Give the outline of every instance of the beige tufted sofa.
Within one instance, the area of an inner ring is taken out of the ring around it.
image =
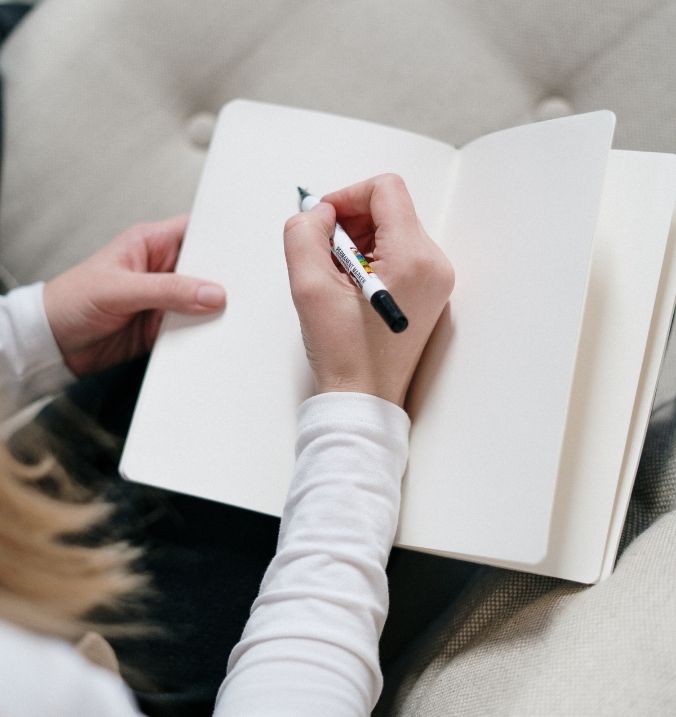
[[[620,148],[676,151],[676,59],[673,51],[676,4],[662,0],[604,0],[565,2],[558,0],[258,0],[44,0],[16,31],[4,49],[1,68],[5,79],[5,153],[0,207],[0,261],[19,282],[46,277],[86,255],[131,222],[173,214],[189,209],[217,110],[226,100],[240,96],[331,111],[391,124],[460,144],[492,130],[558,114],[608,108],[618,115],[616,143]]]
[[[243,97],[319,109],[392,124],[458,144],[500,127],[576,112],[607,108],[617,113],[616,147],[676,152],[676,2],[668,0],[264,0],[42,0],[2,49],[1,66],[5,84],[4,150],[0,205],[0,261],[8,284],[49,277],[92,252],[129,224],[188,211],[219,107],[231,98]],[[416,647],[389,686],[381,713],[409,715],[497,715],[676,714],[675,572],[676,506],[667,484],[661,503],[652,502],[636,525],[635,534],[663,516],[630,546],[611,580],[591,590],[502,571],[485,572],[463,600]],[[663,404],[676,394],[676,355],[667,360],[658,398]],[[671,443],[660,454],[666,478],[676,476]],[[651,619],[641,619],[648,603]]]

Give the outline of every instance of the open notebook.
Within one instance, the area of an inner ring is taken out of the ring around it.
[[[150,361],[121,462],[121,473],[130,479],[279,516],[293,469],[297,407],[313,390],[289,289],[282,240],[283,223],[297,211],[297,184],[319,195],[386,171],[403,175],[427,232],[444,248],[456,268],[456,288],[426,350],[408,397],[413,423],[397,545],[584,582],[594,582],[611,572],[642,445],[676,296],[676,268],[669,233],[676,194],[676,156],[610,150],[615,116],[603,111],[532,124],[487,135],[459,149],[402,130],[310,111],[239,100],[223,108],[206,163],[177,270],[223,283],[228,293],[227,311],[215,320],[167,315]]]

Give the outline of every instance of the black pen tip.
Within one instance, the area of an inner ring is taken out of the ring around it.
[[[297,189],[300,196],[300,201],[302,202],[306,197],[310,196],[310,193],[306,190],[299,186],[298,185]]]

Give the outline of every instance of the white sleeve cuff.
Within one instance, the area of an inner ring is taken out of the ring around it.
[[[56,391],[76,379],[66,366],[49,324],[43,301],[44,282],[39,282],[34,284],[12,290],[5,298],[6,319],[9,323],[7,335],[2,337],[10,364],[14,367],[15,379],[21,386],[24,402],[48,393]]]
[[[367,425],[389,437],[388,443],[403,447],[407,452],[407,443],[410,426],[410,420],[406,412],[394,403],[370,394],[350,392],[330,392],[316,395],[308,399],[300,406],[298,414],[298,426],[299,434],[312,425],[329,423],[346,428],[357,427],[361,424]]]

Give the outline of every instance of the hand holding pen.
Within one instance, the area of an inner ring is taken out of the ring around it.
[[[395,333],[400,333],[408,327],[408,320],[364,256],[338,222],[330,241],[332,253],[350,278],[361,291],[365,299],[371,304],[388,326]],[[310,211],[321,201],[302,188],[298,187],[301,211]]]
[[[296,215],[287,221],[284,233],[285,250],[293,299],[298,312],[307,353],[319,392],[351,391],[374,394],[403,406],[409,383],[426,342],[448,300],[455,279],[452,266],[444,254],[422,229],[409,194],[402,179],[395,175],[381,175],[328,195],[311,210]],[[331,240],[336,229],[337,220],[392,296],[396,297],[400,313],[408,318],[408,329],[395,334],[364,298],[351,279],[337,268],[331,257]]]

